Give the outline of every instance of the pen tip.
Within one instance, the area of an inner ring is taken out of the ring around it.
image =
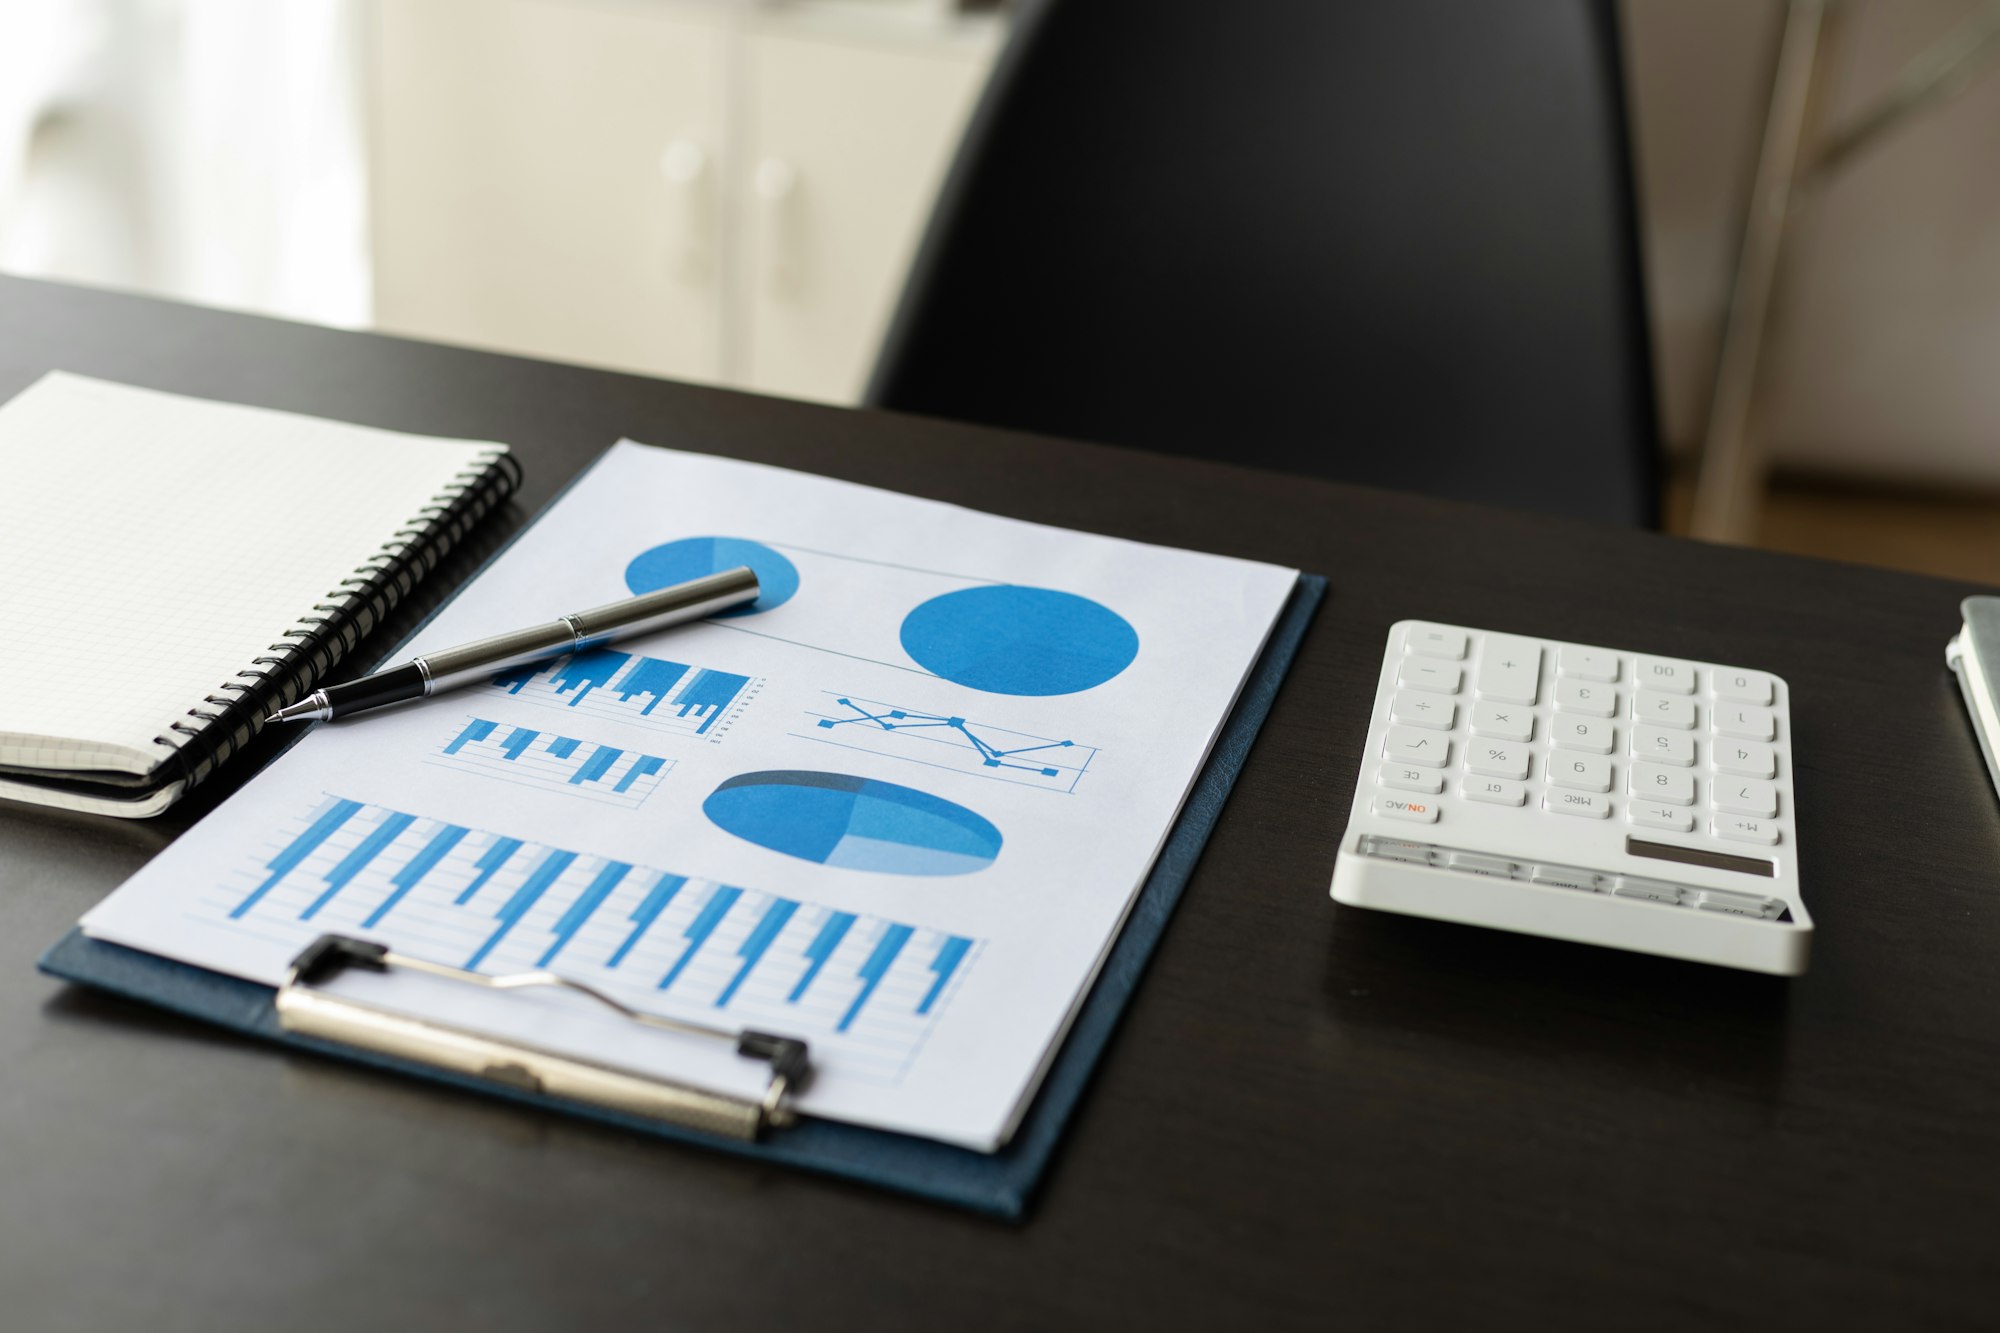
[[[299,700],[270,712],[265,719],[266,723],[282,721],[306,721],[323,720],[331,717],[332,713],[324,690],[315,690]]]

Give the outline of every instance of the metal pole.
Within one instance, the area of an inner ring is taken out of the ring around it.
[[[1762,442],[1752,435],[1757,379],[1792,189],[1798,168],[1826,20],[1827,0],[1791,0],[1775,71],[1764,136],[1720,350],[1708,422],[1698,471],[1690,534],[1711,541],[1743,543],[1754,539],[1766,466]]]

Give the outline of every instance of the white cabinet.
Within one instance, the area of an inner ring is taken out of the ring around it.
[[[860,7],[654,0],[380,0],[373,25],[371,75],[371,208],[376,320],[386,330],[542,356],[848,402],[861,389],[939,185],[999,42],[999,19],[901,18]]]
[[[970,61],[963,50],[874,46],[774,31],[752,34],[746,142],[751,151],[753,214],[741,254],[745,318],[738,381],[758,390],[839,401],[851,400],[864,384],[934,198],[982,82],[984,63]]]
[[[371,207],[376,320],[385,329],[570,360],[711,380],[719,375],[719,284],[714,238],[714,161],[720,133],[722,31],[711,21],[689,22],[673,11],[506,0],[389,0],[378,7],[374,41]]]

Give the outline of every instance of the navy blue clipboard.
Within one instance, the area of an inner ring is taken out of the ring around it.
[[[753,1144],[529,1091],[284,1031],[279,1025],[272,988],[87,937],[76,928],[46,952],[37,965],[46,973],[278,1043],[456,1086],[527,1105],[545,1107],[652,1135],[893,1189],[1013,1221],[1020,1219],[1188,881],[1327,586],[1323,576],[1301,575],[1200,776],[1018,1131],[1006,1146],[991,1155],[880,1130],[806,1118]]]

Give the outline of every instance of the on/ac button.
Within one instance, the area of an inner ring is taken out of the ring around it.
[[[1376,813],[1394,818],[1426,823],[1435,823],[1438,817],[1438,806],[1435,800],[1412,800],[1383,794],[1374,798],[1373,807]]]

